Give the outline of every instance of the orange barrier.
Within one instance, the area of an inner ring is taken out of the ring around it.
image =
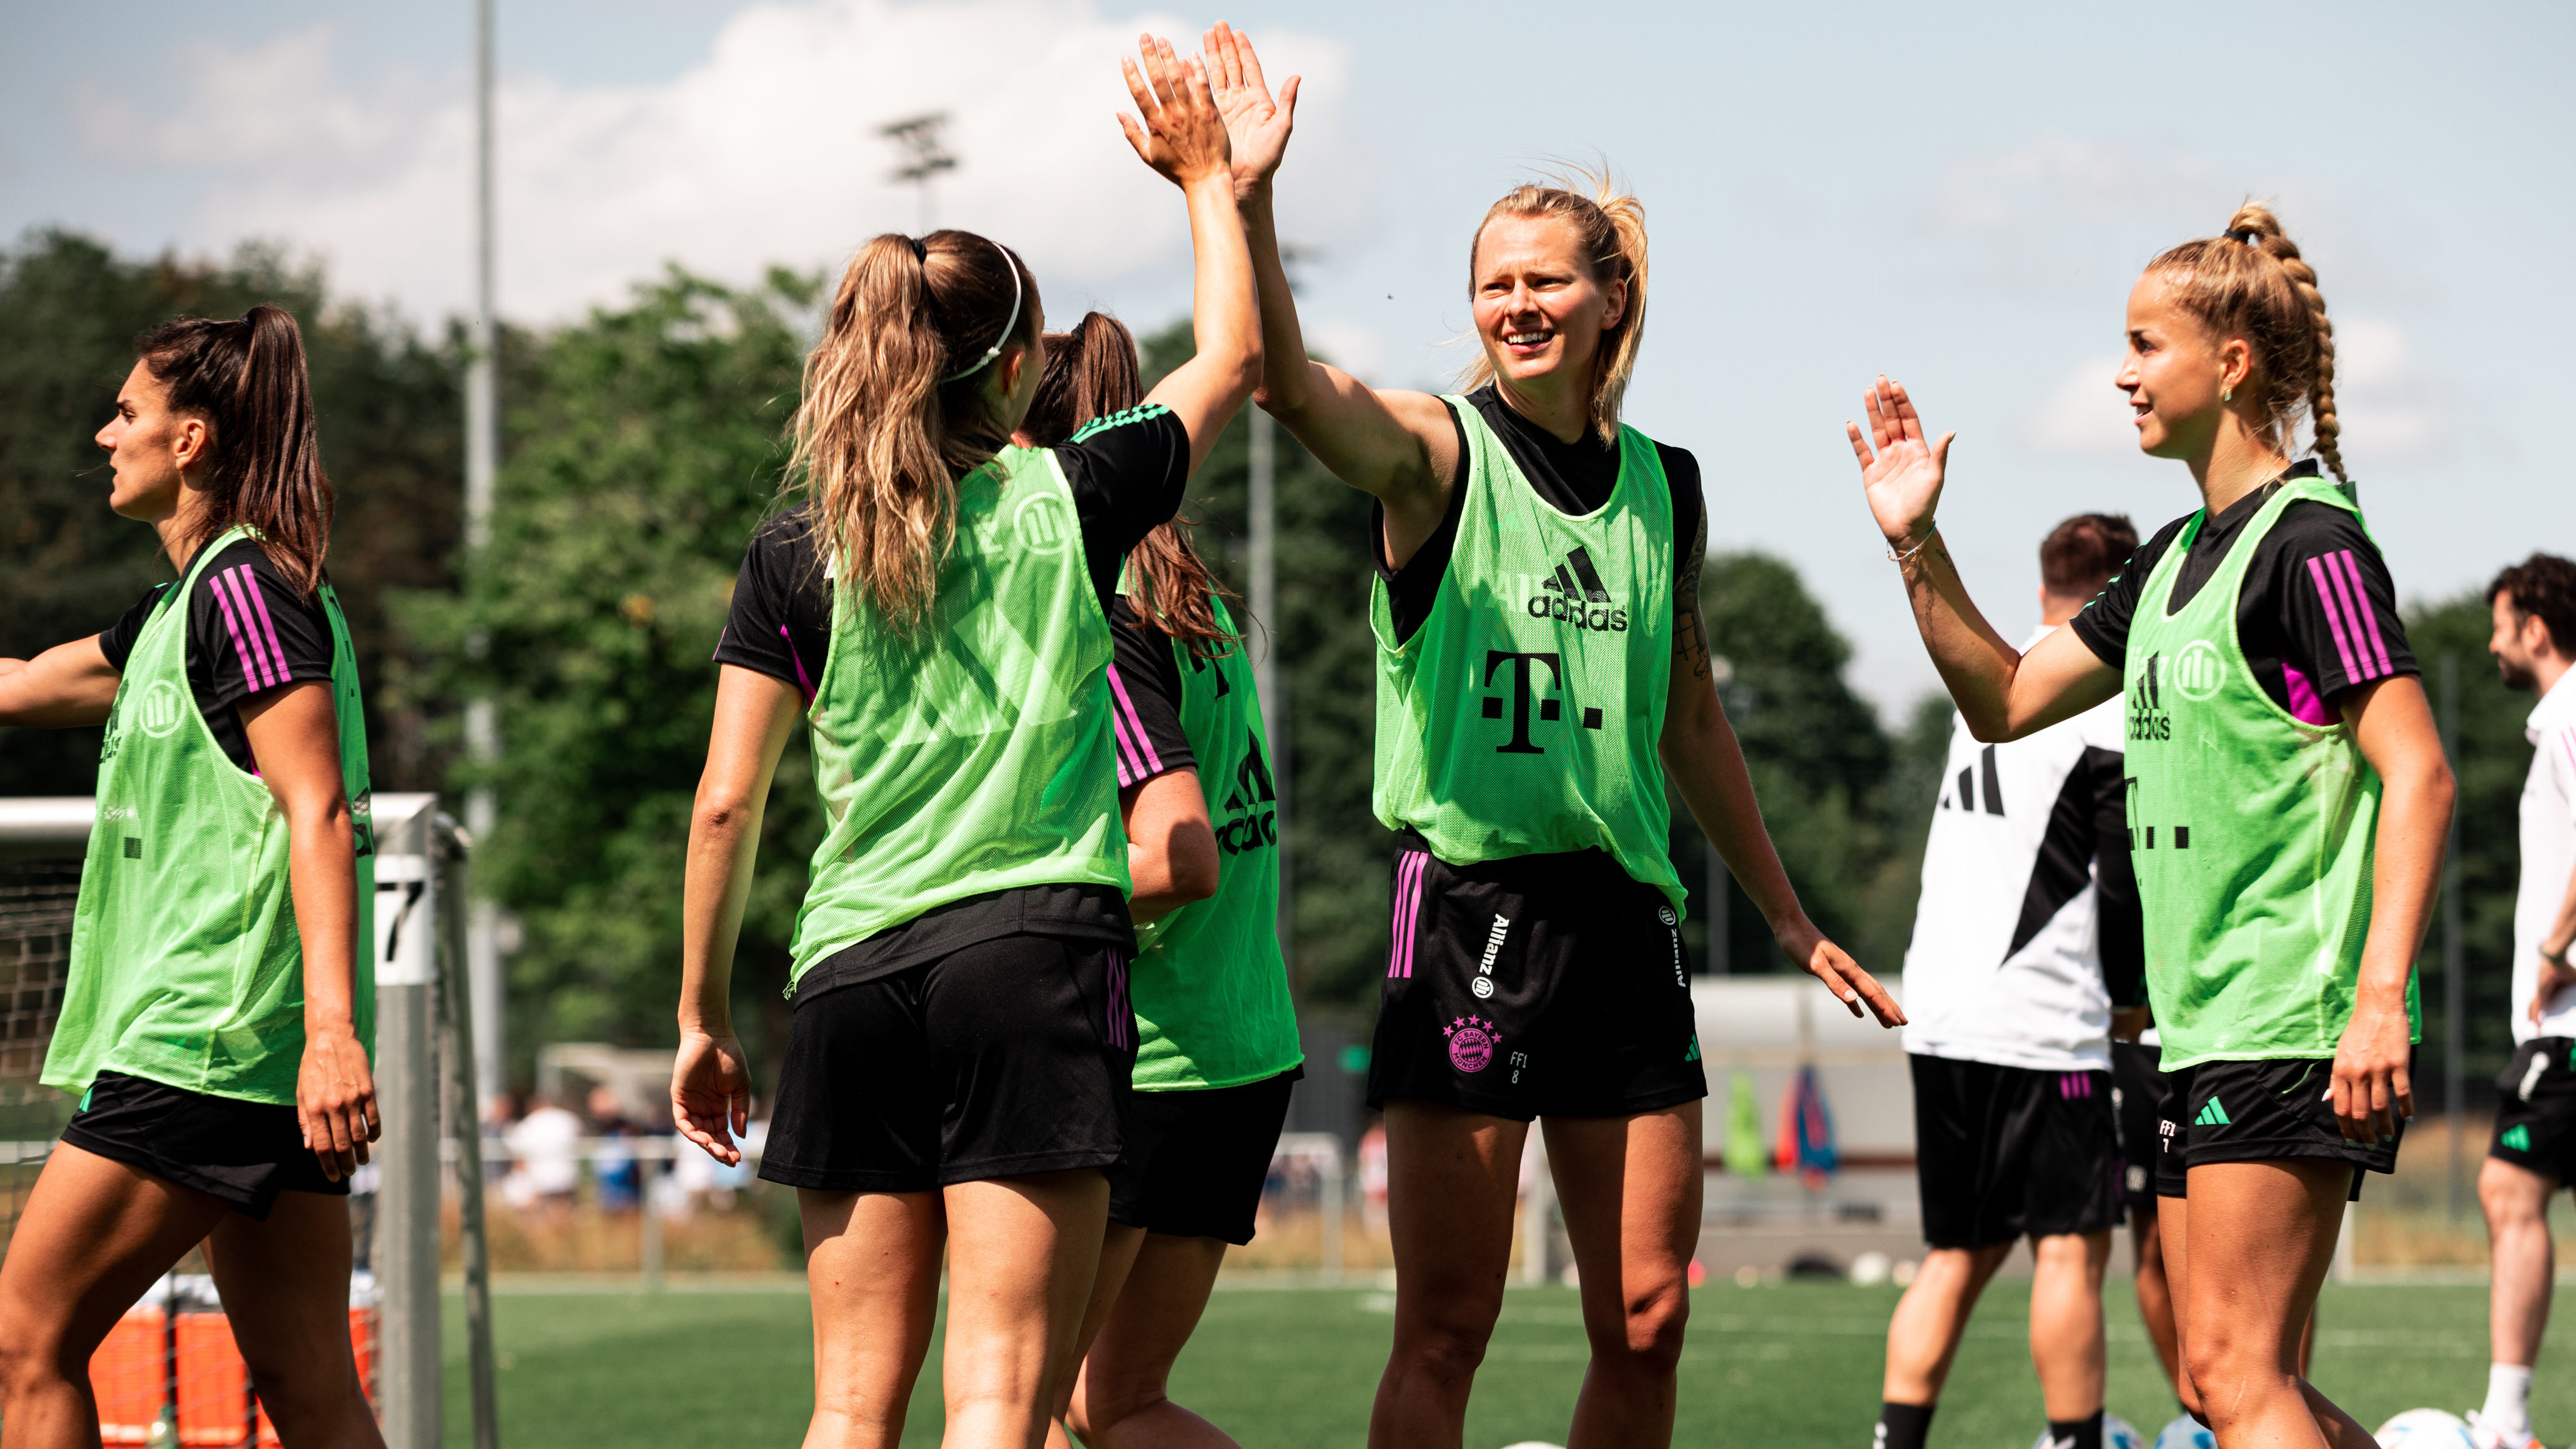
[[[187,1446],[262,1446],[279,1444],[278,1435],[259,1405],[227,1318],[221,1311],[183,1311],[178,1315],[176,1343],[177,1443]],[[149,1445],[168,1393],[170,1348],[165,1311],[157,1305],[138,1305],[123,1316],[93,1357],[90,1370],[105,1444]],[[350,1334],[361,1381],[372,1391],[375,1380],[376,1311],[370,1306],[349,1309]]]

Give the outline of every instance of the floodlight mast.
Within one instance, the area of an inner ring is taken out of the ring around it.
[[[489,539],[497,461],[495,122],[494,102],[495,32],[494,0],[476,0],[474,313],[469,328],[466,386],[465,491],[465,565],[469,580],[481,570]],[[470,898],[466,953],[475,1019],[470,1025],[478,1041],[478,1112],[489,1112],[506,1090],[502,1033],[505,1011],[497,908],[487,890],[474,889]],[[496,762],[500,747],[496,707],[489,694],[478,694],[466,704],[465,733],[469,759],[480,770]],[[489,840],[497,820],[497,799],[489,783],[478,783],[467,793],[466,830],[477,845]],[[481,659],[489,643],[478,626],[466,641],[470,657]]]
[[[933,203],[932,180],[937,173],[956,169],[959,160],[945,148],[943,132],[950,115],[945,111],[927,113],[884,125],[878,134],[896,145],[905,158],[889,175],[890,180],[915,184],[918,188],[919,233],[926,236],[933,228]]]

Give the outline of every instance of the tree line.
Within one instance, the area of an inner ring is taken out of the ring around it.
[[[503,454],[489,551],[469,579],[461,553],[461,327],[424,333],[387,311],[332,296],[321,270],[260,246],[219,262],[125,257],[80,234],[48,230],[0,253],[0,655],[19,656],[106,625],[169,572],[149,531],[107,513],[104,457],[93,445],[144,328],[180,314],[231,316],[262,300],[288,307],[306,328],[324,457],[340,498],[331,564],[368,682],[370,754],[378,789],[458,792],[481,779],[499,792],[499,828],[477,846],[476,875],[520,923],[510,973],[513,1074],[524,1080],[540,1040],[670,1041],[684,839],[713,706],[716,646],[744,545],[757,521],[783,505],[784,444],[824,278],[783,269],[738,287],[672,269],[580,320],[502,337]],[[1845,678],[1852,651],[1788,562],[1755,550],[1713,553],[1701,596],[1727,703],[1785,865],[1816,920],[1876,972],[1900,969],[1950,724],[1947,700],[1926,698],[1892,731]],[[1272,650],[1284,698],[1290,965],[1303,1012],[1364,1028],[1382,974],[1390,839],[1369,810],[1374,712],[1368,497],[1338,483],[1282,433],[1277,448],[1277,617],[1254,621],[1248,647]],[[2462,846],[2472,1090],[2506,1058],[2516,800],[2530,751],[2519,730],[2528,701],[2503,689],[2484,653],[2486,602],[2472,596],[2408,612],[2429,683],[2445,650],[2460,661]],[[801,734],[780,764],[737,970],[738,1022],[766,1061],[784,1041],[788,943],[821,819]],[[1220,576],[1244,590],[1249,422],[1238,417],[1193,483],[1184,515]],[[0,794],[83,794],[93,788],[98,731],[0,730]],[[1708,961],[1707,846],[1676,804],[1675,860],[1693,894],[1685,940]],[[1737,972],[1788,970],[1741,891],[1732,893],[1722,953]],[[461,753],[461,701],[480,691],[498,701],[504,749],[483,768]],[[1146,336],[1148,375],[1179,365],[1191,344],[1186,322]],[[2439,1042],[2439,977],[2426,976],[2427,1044]]]

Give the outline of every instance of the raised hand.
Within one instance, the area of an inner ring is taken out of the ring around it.
[[[1247,200],[1268,184],[1278,168],[1293,127],[1293,113],[1301,77],[1291,76],[1282,84],[1274,103],[1250,40],[1221,21],[1203,36],[1202,62],[1230,137],[1234,181],[1239,200]]]
[[[1212,97],[1205,72],[1197,62],[1180,60],[1169,41],[1148,35],[1140,37],[1141,70],[1138,60],[1122,58],[1122,70],[1141,117],[1120,113],[1120,125],[1138,156],[1159,173],[1185,188],[1213,176],[1230,177],[1231,154],[1225,120]]]
[[[1902,553],[1923,544],[1932,529],[1945,478],[1946,458],[1956,433],[1946,433],[1928,446],[1919,415],[1904,388],[1881,375],[1864,398],[1871,431],[1865,440],[1860,428],[1847,421],[1847,434],[1861,468],[1866,498],[1880,529],[1892,548]]]

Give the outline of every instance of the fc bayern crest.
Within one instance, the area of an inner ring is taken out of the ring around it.
[[[1491,1063],[1501,1038],[1494,1023],[1470,1016],[1456,1020],[1443,1031],[1449,1039],[1448,1051],[1453,1067],[1462,1072],[1474,1074],[1483,1070]]]

